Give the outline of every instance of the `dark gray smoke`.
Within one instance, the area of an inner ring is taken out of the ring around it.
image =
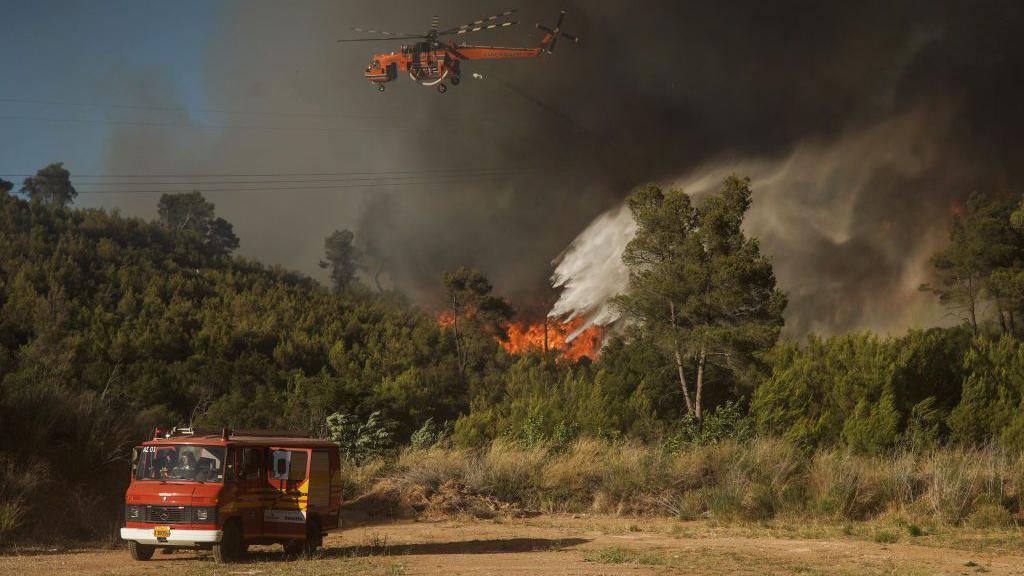
[[[528,170],[513,178],[490,182],[458,182],[417,187],[209,194],[221,214],[235,224],[245,254],[315,274],[324,236],[339,227],[350,227],[381,269],[380,280],[430,304],[437,297],[441,272],[463,265],[478,266],[522,311],[543,314],[556,299],[548,286],[552,260],[597,216],[617,206],[632,187],[645,181],[686,184],[744,169],[771,192],[755,198],[754,228],[775,260],[781,284],[791,293],[789,320],[792,330],[837,330],[863,325],[890,331],[936,320],[933,310],[909,316],[900,312],[924,299],[910,286],[921,277],[924,258],[941,240],[950,209],[972,191],[1018,186],[1016,167],[1024,165],[1022,89],[1024,4],[1017,2],[705,2],[655,1],[519,2],[519,30],[478,35],[471,40],[493,45],[530,45],[540,40],[533,21],[551,22],[561,7],[569,12],[564,28],[583,37],[580,45],[561,44],[554,56],[532,61],[465,64],[463,84],[442,95],[401,78],[380,95],[360,77],[371,52],[393,50],[391,44],[335,44],[350,26],[374,26],[405,31],[426,30],[434,12],[452,26],[508,7],[500,2],[460,1],[431,4],[394,1],[225,4],[206,48],[206,68],[197,72],[209,100],[198,107],[239,112],[300,112],[307,115],[216,115],[214,122],[259,127],[163,131],[128,128],[110,145],[109,172],[301,172],[505,168]],[[110,201],[142,213],[154,213],[155,198]],[[825,163],[834,169],[814,174]]]

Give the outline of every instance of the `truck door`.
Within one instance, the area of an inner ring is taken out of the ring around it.
[[[265,450],[260,447],[247,447],[236,451],[237,465],[237,480],[235,484],[237,488],[234,506],[242,520],[242,530],[245,538],[257,538],[263,535],[263,504],[266,499],[269,488],[266,483],[264,456]]]
[[[274,503],[264,511],[264,535],[276,537],[293,537],[299,540],[305,536],[305,527],[308,508],[308,478],[310,455],[310,449],[282,448],[271,448],[271,468],[269,472],[268,480],[274,492]]]
[[[331,473],[330,458],[327,450],[312,450],[311,456],[308,491],[308,512],[314,512],[322,518],[330,517],[331,509]]]

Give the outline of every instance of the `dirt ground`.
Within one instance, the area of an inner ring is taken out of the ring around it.
[[[73,574],[115,575],[158,574],[264,576],[300,574],[381,575],[447,574],[490,575],[794,574],[1024,574],[1024,548],[1019,531],[992,538],[914,538],[898,535],[883,539],[899,541],[881,544],[868,534],[850,535],[836,527],[717,527],[709,523],[605,517],[543,516],[523,519],[477,520],[409,521],[351,528],[328,536],[323,553],[310,560],[289,560],[275,547],[256,548],[247,562],[225,566],[215,564],[209,552],[178,552],[168,555],[157,554],[151,562],[132,562],[125,548],[95,548],[65,551],[38,549],[0,556],[0,574],[35,576]]]

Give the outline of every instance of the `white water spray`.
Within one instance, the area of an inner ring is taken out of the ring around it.
[[[909,187],[926,185],[930,182],[956,181],[957,175],[940,163],[936,148],[945,117],[916,111],[828,141],[801,143],[785,157],[770,159],[721,161],[698,168],[679,178],[660,183],[666,188],[679,188],[698,198],[718,189],[723,179],[733,173],[750,177],[755,200],[743,228],[761,240],[764,253],[771,257],[781,288],[790,295],[786,328],[795,334],[866,328],[885,333],[900,332],[911,326],[931,325],[941,322],[942,312],[932,298],[917,289],[926,278],[928,256],[944,243],[947,207],[936,201],[912,207],[917,219],[937,225],[921,226],[908,246],[895,223],[907,221],[907,216],[878,209],[871,218],[863,216],[864,206],[877,205],[898,209],[901,204],[893,201]],[[619,317],[608,301],[626,289],[629,277],[620,255],[637,230],[628,207],[621,205],[598,216],[561,254],[552,277],[552,285],[563,290],[548,316],[566,319],[584,317],[577,333],[591,325],[609,325]],[[862,266],[865,261],[871,262],[862,274],[850,273],[850,267]],[[888,271],[883,284],[876,280],[880,268]]]
[[[560,296],[549,313],[549,317],[559,318],[567,321],[582,316],[585,320],[576,331],[566,339],[570,341],[590,325],[606,325],[618,319],[618,314],[609,304],[610,299],[626,289],[628,281],[628,272],[621,260],[623,249],[635,234],[636,226],[631,213],[626,205],[621,205],[596,218],[569,246],[557,260],[557,265],[551,279],[554,287],[562,289]]]

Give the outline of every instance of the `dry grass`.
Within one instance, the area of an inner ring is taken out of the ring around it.
[[[562,449],[542,445],[526,447],[499,440],[484,450],[446,449],[406,450],[388,462],[373,462],[352,471],[364,487],[377,480],[371,492],[402,500],[403,506],[416,512],[459,513],[488,517],[506,512],[520,514],[525,510],[672,516],[683,519],[708,518],[729,521],[763,521],[775,518],[813,519],[832,523],[850,521],[895,521],[901,526],[955,526],[1002,527],[1022,518],[1022,489],[1024,485],[1024,456],[995,449],[945,448],[923,454],[903,452],[873,458],[832,449],[807,454],[784,442],[768,439],[685,448],[674,452],[655,446],[582,439]]]

